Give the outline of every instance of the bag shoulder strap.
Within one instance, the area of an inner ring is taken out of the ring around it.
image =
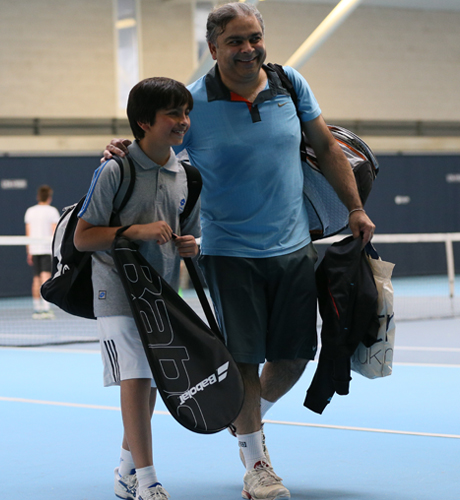
[[[298,117],[300,122],[302,122],[300,114],[298,107],[298,99],[296,91],[292,83],[286,73],[284,69],[281,65],[272,63],[268,63],[267,66],[274,71],[278,76],[284,88],[288,91],[295,106]],[[301,137],[300,152],[302,161],[306,161],[307,156],[306,151],[306,146],[307,142],[305,134],[303,129],[301,133]]]
[[[280,79],[283,86],[289,92],[297,110],[297,104],[298,100],[296,92],[294,87],[292,83],[281,65],[272,63],[268,63],[267,66],[271,69],[277,74]]]
[[[133,191],[136,177],[134,165],[129,155],[122,158],[114,155],[113,158],[117,163],[120,169],[121,181],[118,189],[114,197],[113,204],[113,210],[110,223],[112,225],[120,225],[120,220],[119,215],[123,208],[125,207],[131,196]]]
[[[190,164],[188,161],[184,160],[180,162],[184,169],[187,177],[188,195],[186,204],[182,213],[180,216],[180,222],[183,223],[188,217],[192,211],[199,197],[201,191],[202,185],[202,180],[201,175],[198,169]]]
[[[183,258],[184,262],[196,292],[210,328],[219,338],[223,342],[225,342],[216,321],[203,288],[199,270],[195,262],[192,258]],[[202,186],[202,180],[201,175],[196,167],[192,166],[188,161],[182,160],[181,163],[187,175],[188,195],[186,204],[180,218],[181,223],[185,221],[192,211],[199,197]]]
[[[225,344],[225,340],[221,332],[214,315],[209,304],[209,302],[204,290],[199,274],[199,270],[195,262],[192,258],[188,257],[183,259],[192,282],[205,315],[208,322],[209,327],[218,338]]]

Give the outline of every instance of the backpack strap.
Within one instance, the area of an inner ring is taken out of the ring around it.
[[[277,64],[269,63],[266,65],[275,72],[278,76],[284,88],[288,91],[295,106],[298,117],[300,122],[302,122],[300,114],[298,108],[298,98],[294,87],[292,83],[281,65]],[[306,149],[307,140],[304,132],[302,129],[301,133],[301,137],[300,152],[302,161],[306,161],[307,156]]]
[[[296,92],[294,87],[292,83],[289,79],[282,66],[278,64],[268,63],[267,66],[271,69],[277,74],[280,79],[283,86],[289,92],[297,110],[297,103],[298,101]]]
[[[119,187],[114,197],[113,204],[113,211],[111,216],[110,225],[114,226],[121,225],[119,214],[126,205],[133,192],[135,181],[135,168],[131,159],[128,155],[122,158],[117,156],[112,156],[119,166],[120,170],[121,179]]]
[[[202,180],[201,175],[197,168],[191,165],[188,161],[183,160],[180,162],[184,169],[187,177],[188,195],[186,204],[183,211],[180,216],[180,222],[183,223],[188,217],[192,211],[199,197],[201,191],[202,185]]]

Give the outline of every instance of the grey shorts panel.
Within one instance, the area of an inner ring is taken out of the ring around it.
[[[103,382],[105,387],[119,385],[122,380],[133,379],[148,378],[152,379],[152,387],[156,387],[150,367],[135,323],[133,317],[121,316],[97,317],[97,325],[101,349],[101,354],[103,362]]]
[[[286,255],[261,259],[217,256],[201,256],[200,261],[229,350],[237,362],[255,364],[283,359],[314,359],[317,347],[316,319],[317,301],[314,268],[317,257],[315,248],[311,244],[298,251]]]

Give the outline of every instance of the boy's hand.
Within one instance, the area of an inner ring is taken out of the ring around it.
[[[188,235],[182,236],[173,235],[174,239],[174,243],[181,257],[193,257],[197,255],[198,251],[198,246],[195,239],[192,235]]]
[[[106,148],[104,151],[103,156],[100,161],[102,163],[110,159],[115,155],[122,157],[129,153],[128,152],[127,146],[131,145],[131,141],[127,139],[115,139],[117,138],[111,140],[110,144],[106,146]]]
[[[164,244],[171,240],[173,236],[173,232],[170,226],[164,221],[159,221],[147,224],[143,224],[136,226],[136,227],[139,232],[135,237],[144,241],[149,241],[154,240],[160,245]]]

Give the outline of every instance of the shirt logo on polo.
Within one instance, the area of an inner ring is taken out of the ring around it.
[[[278,103],[278,107],[282,107],[287,104],[289,103],[287,102],[283,102],[285,103]]]
[[[179,208],[179,209],[181,213],[184,209],[186,202],[185,198],[182,198],[180,201]]]
[[[101,300],[105,300],[107,296],[107,294],[106,290],[99,290],[98,295],[98,299]]]

